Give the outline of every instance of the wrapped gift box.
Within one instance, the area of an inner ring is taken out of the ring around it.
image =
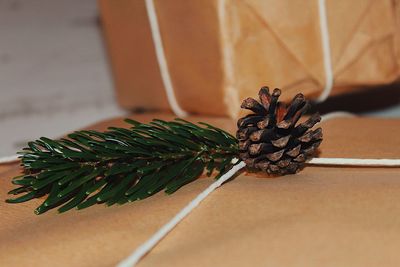
[[[398,206],[400,199],[400,173],[398,168],[346,167],[323,167],[309,166],[298,174],[275,178],[266,178],[261,174],[243,173],[214,192],[187,217],[140,262],[138,266],[341,266],[398,266],[400,261],[398,250],[400,243],[400,210]],[[43,200],[37,199],[18,205],[5,204],[6,192],[13,188],[11,178],[20,172],[20,167],[16,164],[0,165],[0,266],[113,266],[128,255],[212,182],[212,178],[199,179],[170,196],[160,193],[148,199],[119,206],[108,207],[97,205],[82,211],[72,211],[59,215],[53,210],[39,216],[32,212]],[[342,118],[321,123],[324,130],[324,141],[321,146],[320,157],[381,158],[400,158],[400,119]],[[205,121],[230,131],[235,131],[235,122],[229,119],[200,117],[190,117],[191,121]],[[127,126],[121,119],[100,122],[89,129],[104,130],[108,126]],[[171,115],[152,114],[133,117],[137,120],[148,121],[153,118],[172,119]]]
[[[315,99],[320,96],[327,82],[324,65],[318,1],[284,0],[245,0],[241,1],[215,0],[190,1],[182,0],[154,0],[156,20],[159,26],[164,53],[177,101],[182,109],[191,113],[237,116],[241,99],[255,94],[262,85],[282,88],[288,100],[300,91]],[[327,19],[334,87],[331,94],[338,94],[352,90],[390,83],[398,79],[400,71],[400,5],[398,1],[384,0],[380,1],[364,0],[351,1],[343,0],[326,0],[326,13]],[[168,103],[156,56],[145,0],[99,0],[103,23],[114,75],[119,102],[126,108],[169,109]]]

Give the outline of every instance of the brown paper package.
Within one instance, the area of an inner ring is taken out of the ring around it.
[[[154,0],[157,17],[169,71],[178,103],[186,111],[200,114],[237,116],[241,100],[250,95],[255,95],[262,85],[283,88],[283,100],[292,98],[296,93],[301,92],[314,99],[320,95],[326,83],[323,59],[318,1],[288,0],[244,0],[240,1],[216,0],[189,1],[185,0]],[[394,82],[400,75],[400,1],[386,0],[327,0],[326,5],[334,83],[332,94],[339,94]],[[144,0],[99,0],[99,4],[119,102],[125,108],[169,109],[156,57]]]
[[[307,167],[300,173],[277,178],[266,178],[262,175],[244,173],[215,191],[186,218],[140,262],[138,266],[231,266],[386,266],[400,266],[400,226],[400,172],[398,168],[318,167]],[[160,193],[146,200],[109,208],[98,205],[82,211],[71,211],[61,215],[51,211],[40,216],[34,215],[33,210],[44,200],[36,199],[22,204],[14,205],[4,203],[6,192],[12,188],[11,178],[20,172],[18,164],[0,165],[0,266],[113,266],[128,255],[212,182],[211,178],[199,179],[170,196]],[[390,119],[344,118],[323,122],[324,140],[321,146],[320,157],[387,158],[400,158],[400,120]],[[233,132],[235,125],[233,120],[201,117],[190,117],[192,121],[205,121]],[[109,126],[127,126],[120,118],[97,124],[88,128],[102,130]],[[147,121],[152,118],[171,119],[169,115],[151,114],[144,116],[134,116],[136,120]]]

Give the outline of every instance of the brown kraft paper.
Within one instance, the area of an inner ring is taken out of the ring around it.
[[[298,91],[313,99],[318,99],[326,83],[323,59],[318,1],[288,0],[207,0],[197,1],[175,0],[154,0],[158,22],[167,63],[177,101],[184,111],[192,113],[237,117],[241,99],[256,94],[261,85],[283,88],[282,100],[291,99]],[[400,2],[389,0],[376,1],[372,0],[326,0],[326,6],[334,86],[331,95],[342,94],[357,90],[364,90],[374,86],[392,83],[400,77]],[[99,4],[119,102],[125,108],[139,108],[166,110],[170,109],[159,70],[144,0],[99,0]]]
[[[263,174],[242,173],[211,194],[140,262],[138,266],[313,266],[398,266],[400,262],[398,250],[400,243],[400,172],[397,168],[324,167],[309,166],[298,174],[269,179]],[[17,205],[6,204],[7,192],[12,189],[11,178],[21,172],[17,164],[0,165],[0,266],[113,266],[126,257],[212,182],[212,178],[199,179],[170,196],[160,193],[148,199],[120,206],[106,207],[100,204],[81,211],[74,210],[58,215],[54,209],[38,217],[32,212],[44,199],[37,199]],[[320,148],[322,157],[377,158],[400,158],[400,121],[395,119],[345,118],[323,122],[324,140]],[[234,132],[236,122],[226,119],[199,117],[189,117],[193,121],[204,121]],[[103,130],[108,126],[129,126],[120,119],[113,119],[87,128]],[[135,120],[148,121],[154,117],[169,120],[171,116],[158,114],[132,116]]]

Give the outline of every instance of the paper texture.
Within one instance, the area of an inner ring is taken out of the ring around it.
[[[326,82],[323,59],[318,1],[286,0],[245,0],[241,1],[219,0],[188,1],[184,0],[174,0],[166,1],[154,0],[156,12],[169,71],[178,103],[185,110],[192,113],[237,116],[241,99],[250,95],[255,95],[262,85],[283,88],[283,99],[290,99],[300,91],[315,99],[321,94]],[[400,1],[384,0],[380,1],[366,0],[326,0],[326,6],[334,85],[331,95],[346,93],[396,81],[400,73]],[[121,0],[117,1],[99,0],[108,48],[113,68],[118,99],[124,108],[169,109],[156,58],[144,0]]]
[[[399,168],[312,167],[308,167],[298,174],[275,178],[266,178],[261,174],[242,174],[215,191],[171,232],[138,266],[326,266],[398,266],[400,261],[398,250],[400,243],[400,212],[398,205],[400,198]],[[199,179],[170,196],[161,193],[145,200],[115,207],[95,206],[82,211],[71,211],[61,215],[51,211],[40,216],[34,215],[33,210],[42,200],[35,200],[22,204],[13,205],[4,203],[6,192],[13,188],[10,178],[19,173],[18,164],[0,165],[0,266],[113,266],[128,255],[213,181],[209,178]],[[400,120],[351,118],[347,119],[335,119],[322,124],[324,136],[320,157],[394,158],[400,158]],[[227,119],[191,117],[191,121],[205,121],[235,132],[235,122]],[[119,119],[104,122],[89,128],[103,130],[108,126],[128,126]],[[162,114],[151,114],[146,116],[134,116],[136,120],[147,121],[153,118],[172,119]]]

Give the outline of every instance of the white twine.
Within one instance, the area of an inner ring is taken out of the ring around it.
[[[119,267],[133,267],[148,253],[174,228],[195,208],[213,191],[220,186],[226,181],[230,179],[233,175],[246,166],[246,164],[242,161],[241,161],[219,179],[212,184],[195,198],[180,211],[167,223],[160,228],[157,232],[141,245],[129,256],[117,265]],[[365,166],[400,167],[400,159],[366,159],[344,158],[314,158],[307,162],[308,165],[322,165],[345,166]],[[341,117],[352,117],[356,115],[343,111],[337,111],[339,112],[334,112],[323,115],[321,120],[325,122],[325,121]]]
[[[179,105],[175,95],[174,88],[172,83],[166,58],[164,51],[164,48],[158,22],[157,15],[154,4],[153,0],[145,0],[146,8],[151,30],[152,37],[155,49],[157,61],[166,93],[168,102],[172,110],[176,116],[181,117],[186,117],[187,113]]]
[[[335,112],[328,113],[321,116],[321,122],[325,122],[332,119],[341,118],[349,118],[358,116],[350,112],[344,111],[333,111]]]
[[[156,12],[153,0],[145,0],[146,9],[148,17],[157,60],[168,102],[173,112],[180,117],[186,117],[188,113],[180,107],[176,98],[167,63],[160,31]],[[331,52],[329,32],[326,5],[326,0],[318,0],[319,20],[320,24],[321,38],[325,76],[325,86],[320,96],[318,97],[317,102],[324,102],[329,96],[332,90],[334,77],[333,76],[333,71],[331,59]],[[220,3],[224,3],[221,0]]]
[[[391,166],[400,166],[400,159],[368,159],[346,158],[314,158],[306,163],[310,165],[315,165],[348,166],[366,166],[377,167],[382,166],[382,167],[386,166],[390,167]],[[334,119],[339,118],[349,118],[358,116],[352,113],[344,111],[335,111],[321,116],[321,121],[324,122]]]
[[[211,193],[234,175],[241,169],[247,165],[242,161],[237,164],[230,170],[213,183],[206,189],[198,195],[189,203],[172,218],[169,222],[164,225],[151,237],[147,241],[141,245],[128,257],[117,265],[119,267],[128,267],[135,266],[140,260],[144,256],[155,246],[181,221],[195,208]]]
[[[0,164],[7,164],[15,162],[19,160],[18,155],[12,155],[14,156],[10,156],[2,157],[0,159]]]
[[[327,14],[326,8],[326,4],[325,0],[318,0],[319,16],[320,27],[323,57],[324,68],[325,74],[325,86],[320,96],[318,97],[317,102],[324,102],[329,96],[332,90],[333,86],[333,72],[331,58],[331,53],[329,33]]]
[[[308,164],[317,165],[348,166],[362,166],[381,167],[379,166],[386,167],[391,167],[400,166],[400,159],[366,159],[346,158],[314,158],[307,162]]]
[[[247,165],[242,161],[230,170],[213,183],[205,190],[198,195],[173,217],[170,221],[163,225],[160,229],[141,245],[129,256],[118,264],[117,267],[133,267],[148,253],[172,230],[212,192],[233,176],[240,170]],[[332,165],[365,166],[400,166],[400,159],[362,159],[340,158],[315,158],[306,163],[313,165]]]

